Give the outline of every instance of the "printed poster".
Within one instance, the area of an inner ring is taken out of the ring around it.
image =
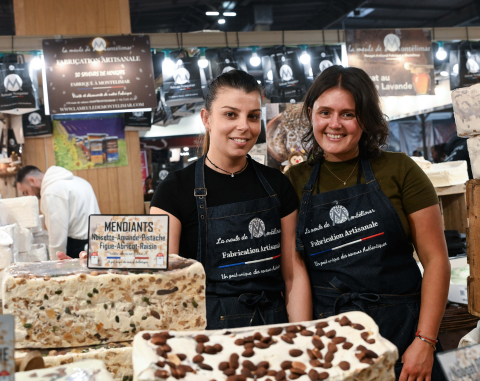
[[[480,379],[480,344],[474,345],[457,349],[443,352],[436,354],[445,376],[448,381],[472,381]]]
[[[168,229],[169,217],[165,215],[89,215],[89,239],[87,267],[92,268],[152,269],[159,270],[166,270],[168,266]]]
[[[45,115],[45,111],[43,105],[42,105],[39,110],[26,114],[22,114],[22,119],[23,133],[25,137],[49,136],[52,135],[52,126],[50,116]]]
[[[456,87],[467,87],[480,82],[480,43],[467,41],[460,44],[458,52],[458,64],[455,69],[455,64],[452,65],[452,70],[454,75],[458,75],[457,84],[453,89]]]
[[[303,148],[302,138],[308,131],[309,127],[309,123],[307,119],[302,117],[301,113],[303,105],[302,103],[295,104],[285,103],[275,104],[266,104],[266,112],[267,126],[266,130],[267,156],[267,165],[274,168],[280,169],[288,159],[289,155],[294,152],[302,152]]]
[[[122,114],[91,114],[89,115],[83,115],[56,117],[53,123],[53,139],[55,159],[55,165],[63,167],[69,170],[78,170],[98,168],[128,166],[127,148]]]
[[[149,36],[109,36],[105,37],[43,40],[43,46],[49,107],[48,114],[85,113],[100,111],[108,111],[150,108],[156,107],[155,89],[150,42]]]
[[[376,86],[380,96],[429,95],[434,95],[435,82],[434,77],[434,66],[431,35],[430,29],[386,29],[382,30],[345,30],[349,66],[357,67],[366,71]]]

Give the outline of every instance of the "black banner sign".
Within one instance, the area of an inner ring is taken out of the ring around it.
[[[302,100],[306,90],[305,85],[305,76],[303,68],[300,65],[296,52],[288,52],[286,53],[280,53],[273,56],[274,68],[273,72],[275,92],[279,99],[272,98],[272,102],[290,102],[293,100],[297,102]]]
[[[212,70],[214,78],[228,71],[238,69],[238,70],[247,71],[247,68],[243,57],[235,57],[229,49],[218,53],[218,59],[212,61]]]
[[[16,109],[34,109],[38,108],[38,86],[35,76],[31,76],[29,72],[29,65],[25,63],[24,56],[19,54],[7,54],[0,58],[0,111],[6,111]]]
[[[163,88],[166,106],[172,106],[203,101],[203,96],[201,84],[201,80],[197,57],[189,57],[186,52],[180,52],[175,58],[171,52],[171,57],[164,59],[162,64],[163,84]]]
[[[151,126],[152,112],[150,111],[146,112],[136,111],[137,112],[128,113],[124,113],[124,123],[125,127],[146,127],[150,128]]]
[[[23,114],[22,118],[23,132],[25,137],[31,137],[48,135],[52,135],[52,125],[50,119],[50,117],[45,115],[44,107],[42,106],[40,109],[33,112],[27,114]]]
[[[47,40],[43,40],[49,108],[51,114],[57,114],[136,109],[156,107],[155,89],[149,36],[111,36],[106,37]]]
[[[346,30],[346,43],[349,66],[361,68],[369,74],[381,96],[428,95],[434,95],[434,64],[430,29],[380,29],[378,30]]]
[[[452,70],[458,74],[457,85],[456,87],[467,87],[480,82],[480,43],[467,41],[462,43],[459,47],[458,56],[458,65],[455,71],[454,64],[452,66]]]

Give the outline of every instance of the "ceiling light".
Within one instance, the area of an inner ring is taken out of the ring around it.
[[[300,62],[304,65],[306,65],[310,63],[311,58],[306,49],[308,47],[305,45],[300,45],[300,47],[302,50],[302,52],[300,56]]]
[[[42,55],[37,55],[39,56],[35,56],[30,62],[30,67],[34,70],[40,70],[43,68],[44,64],[43,57]]]
[[[172,73],[174,69],[175,66],[173,62],[169,56],[171,50],[164,50],[164,59],[162,63],[162,72],[167,73]]]
[[[225,19],[219,19],[218,22],[220,24],[225,24],[226,20],[225,22]]]
[[[200,57],[198,61],[198,64],[200,68],[204,69],[204,68],[208,67],[209,63],[207,59],[205,54],[206,48],[202,47],[200,49],[199,47],[200,53]]]
[[[207,14],[205,15],[210,16],[219,16],[219,12],[209,11],[205,13]]]
[[[438,42],[438,49],[436,55],[436,56],[438,60],[445,60],[447,57],[447,53],[443,47],[443,42]]]
[[[255,67],[259,66],[261,64],[261,60],[257,53],[257,47],[255,46],[253,47],[252,48],[252,56],[250,59],[250,64]]]
[[[223,16],[231,17],[235,17],[236,15],[236,13],[234,12],[223,12]]]
[[[448,77],[449,75],[450,74],[446,71],[441,71],[440,74],[441,76]]]

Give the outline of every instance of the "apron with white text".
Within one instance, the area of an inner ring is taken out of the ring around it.
[[[269,196],[263,198],[213,207],[207,207],[206,200],[207,192],[204,173],[204,156],[196,162],[194,194],[196,198],[199,224],[199,238],[197,254],[197,260],[204,265],[207,278],[206,284],[207,298],[207,329],[218,329],[288,322],[285,303],[281,293],[284,289],[284,283],[280,268],[281,244],[281,226],[280,201],[278,196],[259,170],[255,161],[248,157],[249,162]]]
[[[302,252],[308,269],[312,288],[314,318],[318,319],[349,311],[362,311],[370,315],[380,327],[380,334],[395,344],[399,351],[400,358],[415,338],[420,310],[421,273],[413,257],[413,246],[408,240],[399,216],[391,202],[382,191],[374,176],[369,159],[361,159],[357,179],[357,184],[351,187],[323,193],[319,189],[321,160],[315,164],[308,182],[304,187],[296,233],[297,239],[297,250]],[[436,363],[432,374],[440,374],[434,380],[443,380],[443,374]],[[398,378],[402,365],[398,361],[395,368]],[[365,183],[360,183],[362,170],[365,178]],[[312,194],[317,179],[317,195]]]

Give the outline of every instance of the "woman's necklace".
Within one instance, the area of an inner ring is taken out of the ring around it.
[[[359,162],[358,160],[354,167],[352,171],[348,177],[345,181],[341,179],[330,170],[326,164],[326,161],[325,164],[324,162],[325,166],[329,172],[345,185],[354,172]]]
[[[229,174],[231,174],[231,177],[235,177],[233,176],[239,174],[244,171],[248,164],[248,160],[247,160],[245,165],[241,170],[234,172],[227,171],[221,168],[216,165],[206,156],[207,160],[216,168],[220,170]]]

